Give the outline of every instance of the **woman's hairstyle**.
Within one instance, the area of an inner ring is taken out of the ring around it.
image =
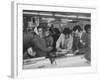
[[[65,28],[63,31],[63,34],[67,35],[65,34],[71,34],[72,32],[69,28]]]
[[[87,32],[90,28],[91,30],[91,25],[90,24],[86,24],[84,27],[84,30]]]
[[[77,26],[74,26],[73,31],[75,32],[77,29],[79,32],[83,30],[82,29],[79,25],[75,25]]]
[[[42,26],[38,26],[37,29],[38,31],[40,27],[41,28],[43,29],[43,27]]]

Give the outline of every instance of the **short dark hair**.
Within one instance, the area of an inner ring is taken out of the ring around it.
[[[84,27],[84,29],[87,33],[88,29],[91,29],[91,25],[90,24],[86,24]]]
[[[40,27],[41,28],[43,29],[43,27],[42,26],[38,26],[37,29],[38,31]]]
[[[54,32],[57,34],[61,33],[60,32],[58,28],[54,28]]]
[[[72,31],[68,28],[66,28],[63,30],[63,34],[67,35],[65,34],[71,34]]]
[[[74,26],[73,31],[74,31],[78,30],[79,32],[83,30],[82,29],[79,25],[75,25],[77,26]]]

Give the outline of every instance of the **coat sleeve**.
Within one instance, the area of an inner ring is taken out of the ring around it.
[[[50,44],[52,47],[54,42],[52,37],[50,37]]]
[[[45,52],[48,52],[52,50],[52,48],[48,48],[41,45],[40,46],[40,41],[37,39],[35,39],[34,42],[35,46],[39,48],[41,50]]]
[[[60,48],[62,38],[61,35],[60,36],[57,41],[56,44],[56,48],[57,50],[62,48]]]
[[[73,42],[73,38],[71,38],[68,43],[68,44],[67,48],[68,46],[67,51],[70,51],[72,48]]]

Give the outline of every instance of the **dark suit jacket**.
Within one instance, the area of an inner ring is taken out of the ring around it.
[[[36,51],[36,56],[39,57],[44,57],[42,56],[46,57],[48,52],[52,51],[51,50],[50,48],[47,48],[45,39],[43,38],[38,37],[40,36],[35,36],[34,42],[36,49],[35,47]]]

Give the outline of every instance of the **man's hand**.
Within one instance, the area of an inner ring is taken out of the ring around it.
[[[60,48],[58,48],[57,51],[60,52],[63,50]]]
[[[85,41],[84,43],[83,40],[80,40],[80,42],[84,45],[85,45]]]
[[[49,50],[51,51],[53,48],[52,47],[48,47]]]
[[[66,49],[61,49],[60,52],[61,54],[65,54],[68,53],[68,50]]]
[[[78,53],[79,51],[80,50],[76,50],[75,52],[74,50],[74,54]]]
[[[67,49],[62,49],[61,51],[63,52],[67,52]]]

